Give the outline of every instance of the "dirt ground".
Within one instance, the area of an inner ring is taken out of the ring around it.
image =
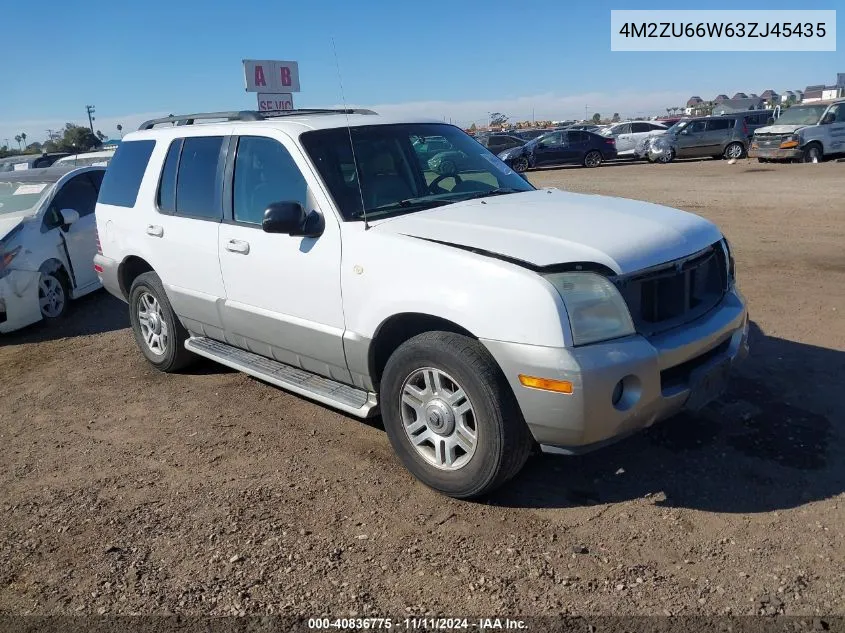
[[[740,287],[748,298],[753,321],[752,354],[725,397],[699,415],[677,417],[613,447],[578,458],[533,457],[520,477],[482,504],[446,499],[416,483],[394,458],[379,419],[369,425],[208,362],[180,375],[160,375],[144,362],[129,333],[126,306],[102,292],[80,301],[67,321],[57,329],[40,326],[0,338],[0,612],[50,614],[264,614],[400,616],[429,613],[450,615],[629,614],[845,614],[845,406],[845,164],[775,166],[748,162],[701,161],[661,165],[611,164],[595,170],[568,168],[530,172],[534,184],[648,200],[696,212],[718,223],[734,245]]]

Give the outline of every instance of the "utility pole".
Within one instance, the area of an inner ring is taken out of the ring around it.
[[[95,111],[95,105],[85,105],[89,121],[89,126],[93,135],[94,131],[93,120],[96,118],[92,116]]]

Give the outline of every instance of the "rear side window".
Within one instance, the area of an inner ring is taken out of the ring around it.
[[[652,127],[650,124],[646,123],[639,122],[631,123],[632,133],[639,133],[651,131]]]
[[[161,175],[157,197],[157,203],[160,211],[171,214],[176,212],[176,186],[177,172],[179,164],[179,157],[181,152],[183,139],[177,139],[173,141],[168,149]]]
[[[733,127],[735,120],[727,118],[714,118],[707,121],[707,131],[722,130],[726,130]]]
[[[140,140],[138,141],[126,141],[121,143],[110,162],[100,190],[98,202],[105,204],[132,208],[135,204],[140,186],[152,152],[155,146],[155,140]]]
[[[211,137],[188,137],[184,139],[179,164],[176,185],[176,211],[177,215],[220,220],[222,216],[222,209],[218,192],[217,174],[223,138],[221,135]]]

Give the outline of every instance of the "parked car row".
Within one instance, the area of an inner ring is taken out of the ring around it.
[[[515,171],[521,173],[530,168],[555,165],[578,164],[591,168],[599,167],[603,162],[617,157],[616,140],[611,137],[605,137],[591,132],[579,130],[562,130],[543,135],[521,146],[509,149],[499,154],[499,158]]]

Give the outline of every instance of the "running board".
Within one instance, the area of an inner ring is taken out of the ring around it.
[[[312,373],[206,337],[190,337],[185,343],[185,349],[289,391],[361,418],[369,417],[377,413],[377,402],[375,394]]]

